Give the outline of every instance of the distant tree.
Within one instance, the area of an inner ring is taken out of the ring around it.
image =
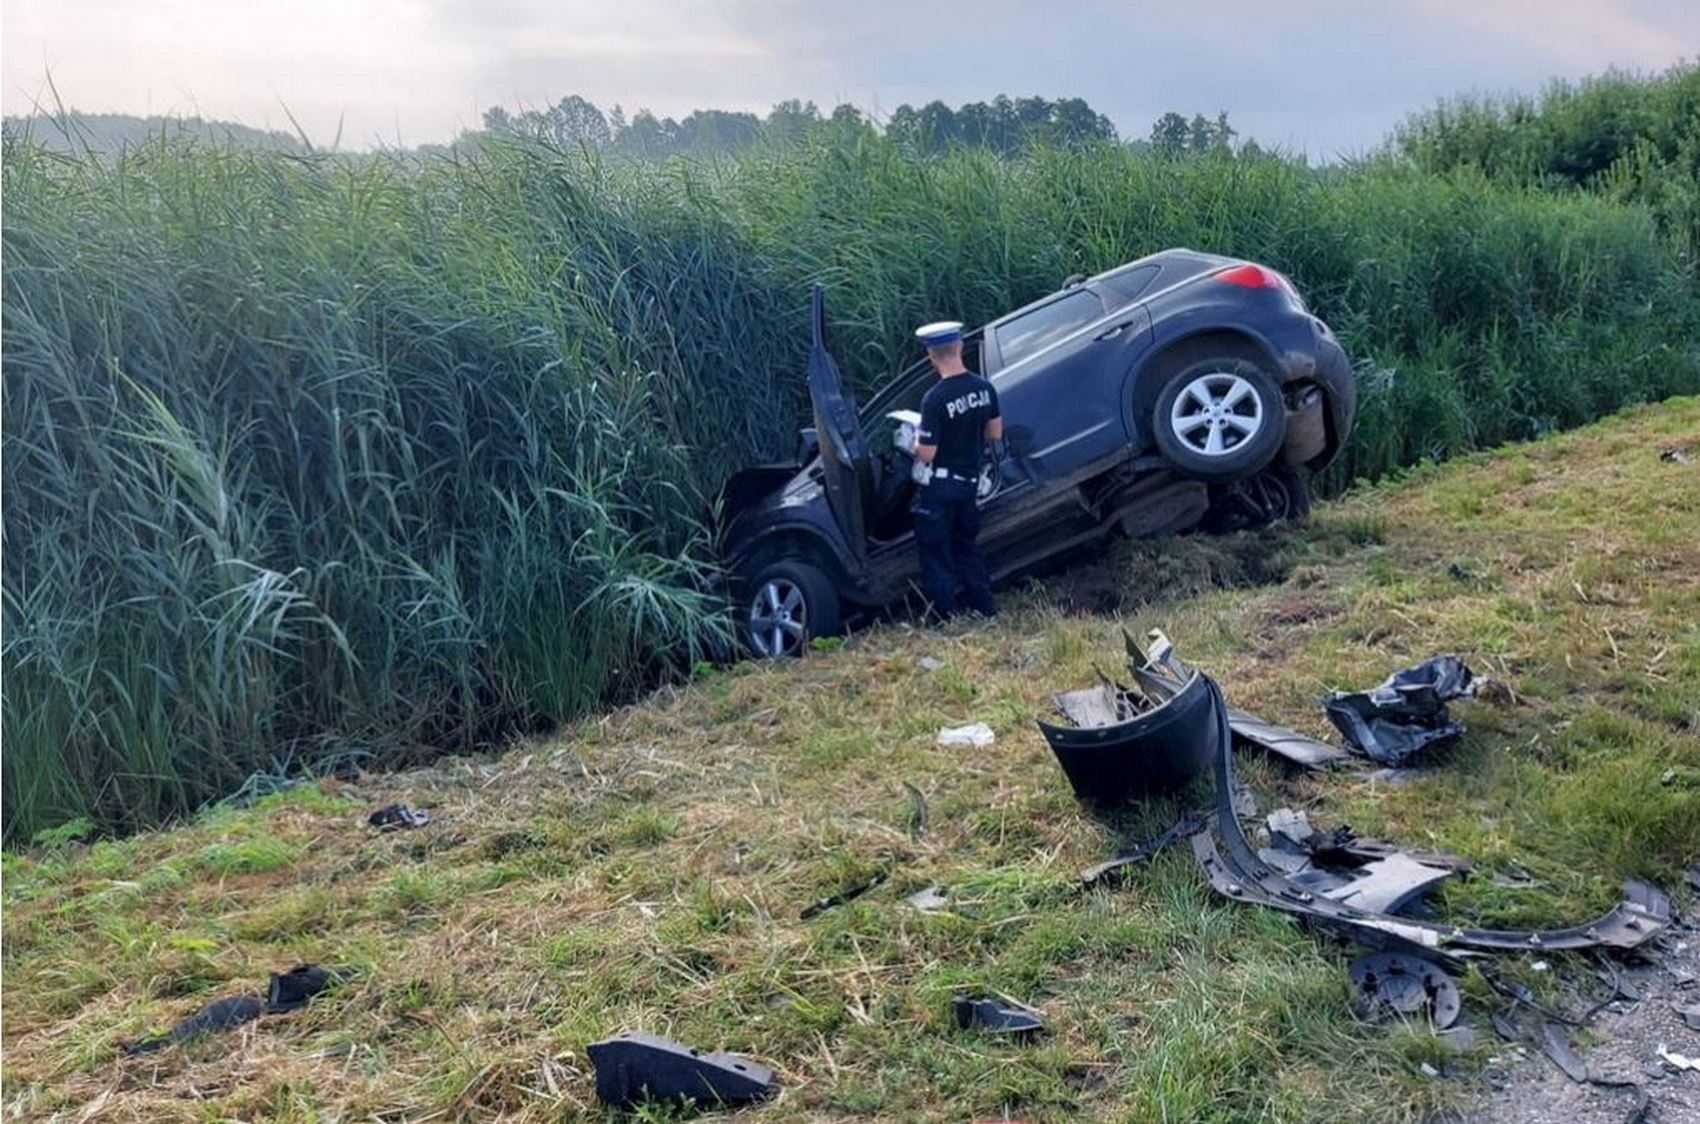
[[[919,110],[917,124],[920,143],[924,151],[936,153],[945,151],[957,137],[956,115],[950,107],[941,101],[936,100],[926,104]]]
[[[1190,135],[1190,128],[1186,119],[1177,113],[1171,111],[1165,113],[1154,123],[1151,134],[1151,143],[1156,150],[1165,154],[1176,155],[1186,151]]]
[[[1087,102],[1079,98],[1069,98],[1054,102],[1052,110],[1051,137],[1060,144],[1079,145],[1101,140],[1114,142],[1117,138],[1115,127],[1108,117],[1093,110]]]
[[[762,133],[761,120],[752,113],[715,110],[697,110],[677,124],[675,143],[678,150],[700,154],[741,151],[751,146]]]
[[[562,98],[551,112],[553,137],[557,142],[586,144],[598,147],[606,146],[611,139],[611,130],[608,121],[598,107],[577,94]]]
[[[809,136],[822,123],[819,111],[814,101],[802,102],[796,99],[791,99],[774,104],[761,129],[763,138],[770,142],[785,144],[797,141]]]
[[[498,105],[484,110],[482,117],[485,130],[492,133],[505,134],[513,131],[513,122],[511,116],[505,108]]]
[[[639,109],[630,122],[619,134],[619,148],[631,154],[651,159],[658,159],[674,153],[676,147],[678,124],[671,119],[659,119],[647,109]]]

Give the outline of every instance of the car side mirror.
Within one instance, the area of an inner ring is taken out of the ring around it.
[[[804,464],[819,454],[820,448],[818,433],[815,427],[802,427],[799,432],[799,442],[797,458],[799,464]]]

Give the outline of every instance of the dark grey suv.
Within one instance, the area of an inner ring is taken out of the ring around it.
[[[1331,461],[1349,434],[1356,402],[1350,362],[1327,325],[1312,315],[1288,279],[1266,266],[1175,248],[1066,286],[969,334],[964,359],[998,388],[1006,430],[1002,456],[987,455],[981,476],[982,544],[995,579],[1042,563],[1109,534],[1162,535],[1198,527],[1234,529],[1302,515],[1309,508],[1305,473]],[[839,628],[847,614],[881,607],[908,594],[918,574],[909,510],[917,484],[895,431],[913,422],[921,397],[937,378],[924,360],[899,375],[859,409],[826,347],[821,292],[813,300],[814,344],[808,369],[815,426],[804,430],[796,463],[748,468],[729,479],[721,498],[722,551],[744,636],[759,655],[784,656]]]

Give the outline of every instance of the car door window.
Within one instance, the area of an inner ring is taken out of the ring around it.
[[[1150,285],[1159,271],[1159,267],[1155,265],[1146,265],[1120,270],[1101,278],[1098,283],[1110,292],[1113,298],[1128,303],[1138,300]]]
[[[1003,367],[1008,367],[1105,315],[1103,305],[1097,294],[1082,290],[1069,293],[1060,298],[1005,322],[996,328],[997,341]]]

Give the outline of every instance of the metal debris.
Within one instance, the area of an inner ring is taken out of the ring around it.
[[[1456,655],[1436,656],[1395,673],[1367,692],[1333,692],[1323,703],[1328,717],[1352,746],[1383,765],[1397,766],[1429,744],[1461,735],[1464,727],[1450,718],[1445,702],[1474,694],[1475,686],[1471,672]]]
[[[1443,1030],[1455,1023],[1461,1008],[1461,999],[1455,982],[1438,964],[1426,958],[1402,953],[1381,952],[1361,957],[1350,964],[1349,975],[1356,993],[1354,1011],[1361,1018],[1371,1021],[1425,1017],[1436,1030]]]
[[[659,1036],[638,1032],[629,1032],[587,1045],[586,1050],[595,1069],[596,1096],[607,1106],[628,1106],[646,1100],[689,1100],[699,1102],[730,1104],[764,1098],[776,1090],[773,1070],[747,1058],[729,1053],[704,1053]]]
[[[1044,1029],[1042,1017],[1032,1009],[1003,997],[1003,1002],[990,998],[974,998],[959,994],[953,998],[953,1007],[958,1026],[965,1029],[977,1028],[993,1034],[1023,1035]]]

